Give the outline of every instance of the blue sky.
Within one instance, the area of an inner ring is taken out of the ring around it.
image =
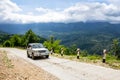
[[[81,0],[11,0],[17,4],[26,11],[32,11],[35,9],[33,8],[40,7],[52,9],[58,9],[58,8],[62,10],[65,8],[66,8],[73,5],[74,4],[80,1]]]
[[[66,23],[75,22],[79,22],[96,21],[104,21],[112,23],[120,23],[120,0],[0,0],[0,19],[1,17],[0,23],[31,23],[48,22],[61,22]]]
[[[24,9],[28,9],[31,10],[37,7],[40,7],[54,9],[58,8],[62,9],[72,6],[77,3],[80,2],[105,2],[105,0],[11,0],[14,2],[22,8]]]

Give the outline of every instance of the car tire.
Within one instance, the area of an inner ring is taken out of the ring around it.
[[[35,58],[34,54],[32,52],[32,58],[34,61]]]
[[[27,57],[30,58],[30,56],[27,50]]]
[[[46,55],[46,58],[49,58],[49,55]]]

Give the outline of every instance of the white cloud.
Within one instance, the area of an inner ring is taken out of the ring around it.
[[[106,1],[112,4],[116,4],[115,5],[120,7],[120,0],[108,0]]]
[[[40,7],[35,9],[35,10],[39,12],[46,13],[47,12],[51,12],[53,10],[49,9]]]
[[[14,19],[14,15],[13,14],[17,12],[22,11],[22,9],[20,8],[14,3],[9,0],[0,0],[0,16],[1,20],[0,21],[2,22],[6,21],[4,22],[9,22],[13,20],[14,21],[13,17]],[[12,14],[13,16],[11,16]]]
[[[120,16],[120,15],[118,15],[120,11],[116,6],[112,4],[108,4],[95,2],[93,3],[79,3],[74,6],[71,7],[66,9],[65,9],[64,13],[65,11],[73,20],[80,21],[85,21],[83,22],[90,21],[97,21],[95,20],[101,21],[105,21],[109,20],[110,21],[114,21],[112,20],[113,18],[111,17],[116,17],[116,15],[119,16]]]
[[[23,23],[31,23],[32,21],[32,23],[36,22],[34,23],[45,22],[73,22],[84,21],[82,22],[91,21],[105,21],[112,22],[116,23],[114,22],[120,23],[120,10],[119,6],[112,3],[113,1],[114,0],[109,0],[110,3],[109,4],[107,3],[91,2],[92,3],[88,2],[84,2],[78,3],[73,6],[67,8],[62,11],[60,10],[54,10],[46,8],[38,7],[40,8],[35,8],[35,11],[37,12],[28,12],[25,14],[18,13],[23,10],[16,4],[9,0],[0,0],[0,20],[1,18],[0,22],[6,22]],[[35,15],[35,13],[37,13],[40,15]],[[119,0],[115,0],[117,1]]]
[[[14,3],[9,0],[0,0],[0,10],[6,11],[9,12],[14,12],[21,11],[21,9]]]

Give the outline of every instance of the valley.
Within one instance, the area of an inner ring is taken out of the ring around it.
[[[48,39],[50,36],[54,36],[55,39],[57,39],[61,40],[61,44],[66,46],[70,47],[70,46],[75,44],[75,45],[83,50],[87,50],[90,53],[94,53],[101,54],[102,50],[102,49],[107,48],[109,50],[110,47],[113,39],[120,39],[119,37],[120,33],[120,24],[112,24],[105,22],[91,22],[85,23],[81,22],[78,22],[74,23],[45,23],[23,24],[0,24],[0,30],[6,32],[10,34],[24,34],[27,30],[32,29],[36,34],[40,36]]]

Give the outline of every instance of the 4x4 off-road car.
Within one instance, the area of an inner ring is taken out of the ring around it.
[[[35,57],[46,56],[44,57],[49,58],[49,53],[50,53],[48,49],[44,47],[41,43],[29,43],[27,47],[27,57],[32,57],[30,58],[35,59]]]

